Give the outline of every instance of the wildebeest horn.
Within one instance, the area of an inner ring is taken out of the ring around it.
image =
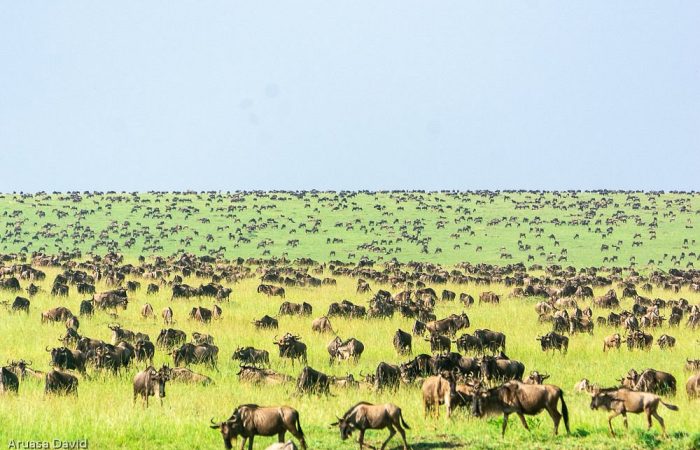
[[[45,350],[48,352],[52,351],[51,350],[50,351],[48,346],[46,346]]]
[[[26,366],[30,366],[34,363],[30,360],[29,362],[24,361],[26,362],[24,362]]]

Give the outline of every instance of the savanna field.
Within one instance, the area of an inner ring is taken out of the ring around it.
[[[579,308],[592,307],[593,319],[633,308],[634,296],[623,297],[624,283],[634,284],[638,294],[648,299],[687,300],[689,305],[700,305],[700,277],[693,269],[698,264],[700,196],[693,193],[600,192],[522,192],[319,192],[6,194],[0,198],[4,279],[17,276],[21,290],[0,289],[0,300],[9,302],[0,311],[0,362],[24,359],[36,370],[50,371],[48,347],[58,347],[66,329],[62,322],[41,324],[41,312],[62,305],[78,315],[81,301],[92,298],[69,283],[68,296],[51,295],[55,278],[67,270],[81,270],[94,277],[97,294],[138,280],[141,289],[128,292],[128,309],[96,311],[94,317],[80,317],[79,335],[111,341],[110,323],[148,334],[153,343],[163,327],[210,334],[219,348],[217,369],[197,364],[188,367],[213,379],[209,386],[168,382],[163,405],[153,396],[148,407],[133,401],[132,379],[146,365],[135,362],[115,376],[88,367],[86,375],[79,374],[78,396],[46,396],[42,379],[22,379],[18,394],[0,395],[0,447],[14,441],[87,439],[90,448],[223,448],[221,434],[209,428],[211,418],[220,423],[240,404],[289,405],[298,410],[309,449],[357,448],[357,434],[343,442],[332,422],[358,401],[397,403],[410,427],[406,436],[413,449],[468,448],[700,448],[700,400],[687,399],[685,359],[700,359],[700,329],[686,326],[687,314],[678,325],[643,329],[657,338],[665,332],[678,340],[673,349],[628,350],[624,342],[619,350],[603,352],[603,338],[625,328],[596,324],[592,333],[569,334],[568,353],[543,352],[536,338],[552,331],[552,323],[540,320],[534,307],[548,297],[513,295],[515,289],[531,283],[555,288],[564,268],[573,267],[567,274],[584,274],[597,267],[596,275],[610,282],[591,286],[595,299],[615,289],[621,305],[611,310],[593,304],[593,298],[575,298]],[[468,409],[457,409],[451,419],[424,417],[420,386],[402,384],[397,391],[378,391],[365,382],[354,388],[331,387],[330,395],[298,395],[294,381],[274,386],[248,384],[238,379],[239,363],[230,358],[235,348],[249,346],[270,351],[270,369],[297,378],[303,366],[280,358],[273,340],[287,332],[298,335],[308,347],[308,365],[331,376],[372,374],[381,361],[399,365],[422,353],[431,354],[430,344],[421,336],[413,335],[413,355],[399,356],[391,343],[397,328],[411,332],[416,320],[395,312],[391,318],[330,318],[334,330],[342,339],[358,338],[366,347],[359,361],[330,364],[326,346],[335,334],[312,332],[311,320],[326,315],[331,304],[346,299],[365,308],[380,289],[394,294],[415,289],[420,280],[439,294],[433,312],[437,319],[465,312],[472,324],[456,335],[486,328],[507,334],[506,355],[525,364],[525,376],[534,370],[551,375],[546,382],[562,387],[570,415],[571,435],[552,436],[552,422],[546,412],[528,417],[529,433],[512,414],[505,437],[501,437],[502,416],[475,418]],[[679,407],[677,412],[660,407],[669,435],[664,438],[656,421],[648,432],[644,415],[629,414],[629,431],[625,431],[620,416],[613,421],[617,437],[608,434],[607,411],[590,409],[591,395],[573,389],[583,377],[602,386],[614,386],[631,369],[653,368],[676,376],[678,393],[662,399]],[[263,276],[271,272],[335,279],[338,284],[315,286],[271,280],[263,283],[285,287],[285,299],[257,292]],[[172,299],[173,280],[195,287],[212,282],[212,274],[220,285],[233,289],[228,301],[202,296]],[[211,307],[220,305],[223,317],[204,324],[187,317],[193,306]],[[278,315],[281,302],[310,303],[314,309],[310,316]],[[200,256],[201,273],[178,270],[177,264],[184,253]],[[279,329],[258,330],[251,322],[267,314],[279,319]],[[365,442],[378,449],[388,434],[387,430],[367,431]],[[22,278],[18,264],[29,264],[46,275],[43,279]],[[29,313],[10,311],[16,295],[30,299]],[[171,355],[157,347],[153,366],[174,365]],[[480,293],[491,290],[502,298],[499,304],[478,303]],[[159,312],[169,306],[174,311],[174,324],[165,326]],[[276,441],[275,437],[256,437],[255,449],[263,449]],[[143,318],[139,312],[145,303],[152,304],[156,318]],[[371,292],[357,292],[358,278],[368,280]],[[111,252],[123,256],[110,266],[101,257]],[[478,299],[472,306],[459,302],[461,292]],[[441,301],[443,289],[457,293],[456,301]],[[419,273],[444,274],[444,279],[419,277]],[[149,282],[160,286],[155,294],[145,292]],[[402,448],[397,434],[387,448]],[[26,293],[30,283],[40,288],[34,296]],[[661,315],[668,319],[671,309],[661,308]],[[153,270],[158,260],[165,270]]]

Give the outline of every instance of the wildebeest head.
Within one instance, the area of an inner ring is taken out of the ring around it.
[[[236,440],[238,436],[242,434],[244,430],[243,421],[240,415],[240,412],[236,410],[228,420],[219,423],[215,423],[212,417],[210,428],[215,429],[219,429],[223,439],[226,450],[231,450],[233,447],[231,441]]]
[[[346,417],[342,418],[335,417],[338,419],[337,422],[332,423],[331,426],[338,426],[340,433],[341,438],[343,441],[349,438],[356,427],[356,425],[353,421]]]

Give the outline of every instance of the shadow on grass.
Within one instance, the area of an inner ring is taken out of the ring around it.
[[[411,449],[415,450],[445,449],[458,448],[464,448],[464,444],[462,444],[455,442],[449,442],[444,441],[440,442],[423,442],[411,444]]]

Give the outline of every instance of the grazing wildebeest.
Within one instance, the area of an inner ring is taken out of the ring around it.
[[[196,345],[205,343],[214,345],[214,339],[211,335],[198,332],[194,331],[196,332],[192,332],[192,342]]]
[[[535,384],[540,385],[544,383],[542,382],[551,376],[549,374],[541,373],[537,371],[531,371],[530,375],[523,381],[526,384]]]
[[[686,390],[688,398],[692,399],[700,397],[700,372],[699,374],[695,374],[689,377],[686,384]]]
[[[435,333],[431,333],[430,338],[425,338],[426,341],[430,342],[431,351],[432,353],[451,352],[451,341],[449,337],[445,336]]]
[[[295,409],[288,406],[272,407],[263,407],[253,404],[245,404],[237,407],[229,419],[218,424],[211,420],[210,428],[220,430],[224,443],[225,448],[229,450],[233,448],[231,441],[239,436],[243,437],[240,449],[243,450],[247,440],[249,450],[253,449],[254,436],[278,436],[278,441],[283,443],[286,432],[290,432],[300,443],[302,450],[306,450],[306,442],[299,418],[299,414]]]
[[[46,351],[51,353],[51,362],[52,366],[65,370],[77,370],[82,373],[84,373],[86,360],[84,353],[79,350],[71,350],[65,347],[62,347],[50,349],[46,346]]]
[[[387,388],[394,390],[398,388],[401,375],[400,367],[395,365],[388,364],[384,362],[380,362],[377,367],[375,374],[375,389],[380,390]]]
[[[614,348],[619,350],[622,342],[621,337],[619,333],[615,333],[605,338],[604,341],[603,352],[607,351],[607,349],[612,349]]]
[[[155,347],[153,343],[149,341],[141,339],[142,340],[137,341],[134,347],[135,355],[136,360],[141,362],[145,361],[152,364],[155,351]]]
[[[700,359],[690,360],[691,359],[686,359],[685,370],[688,371],[692,372],[696,371],[700,371]]]
[[[297,393],[302,394],[310,394],[315,393],[328,395],[329,391],[330,381],[327,375],[308,366],[303,368],[296,385]]]
[[[479,298],[479,304],[483,303],[481,302],[487,303],[491,303],[496,304],[500,303],[500,297],[495,293],[491,291],[488,291],[480,293]]]
[[[525,368],[524,364],[522,362],[501,357],[485,356],[480,359],[479,365],[482,378],[489,381],[492,380],[522,380]]]
[[[558,350],[563,353],[567,353],[568,349],[569,338],[554,332],[551,332],[535,339],[539,340],[543,351],[553,350]]]
[[[203,323],[207,323],[211,322],[213,314],[212,311],[206,308],[200,306],[198,307],[193,307],[189,314],[189,318]]]
[[[662,334],[657,340],[657,343],[661,349],[664,349],[671,348],[675,347],[676,341],[675,337],[666,334]]]
[[[303,364],[306,364],[307,360],[307,348],[306,344],[300,341],[300,337],[291,334],[291,333],[287,333],[279,340],[275,340],[273,343],[279,347],[279,356],[282,358],[287,358],[291,359],[293,364],[296,359],[300,359]]]
[[[171,354],[173,358],[174,366],[178,367],[182,365],[186,366],[190,364],[203,364],[216,368],[219,348],[217,346],[206,344],[195,345],[190,343],[185,343],[179,348],[173,350]]]
[[[19,379],[17,375],[7,367],[0,367],[0,393],[11,392],[18,393],[19,385]]]
[[[25,313],[29,313],[30,302],[28,299],[18,296],[14,299],[14,300],[11,306],[12,311],[24,311]]]
[[[318,318],[313,320],[312,325],[312,331],[319,333],[335,333],[332,328],[330,320],[325,316]]]
[[[276,385],[286,383],[294,380],[290,376],[278,373],[270,369],[263,369],[256,367],[242,365],[238,373],[239,381],[257,384],[265,384]]]
[[[279,311],[279,315],[311,315],[313,310],[312,305],[306,302],[299,304],[286,301],[281,304]]]
[[[145,370],[136,374],[133,381],[133,402],[135,403],[137,398],[139,395],[144,399],[145,407],[148,407],[148,397],[155,395],[155,391],[157,388],[161,406],[162,406],[165,395],[165,387],[166,383],[169,379],[169,370],[165,365],[159,370],[157,372],[153,366],[148,366]]]
[[[77,331],[80,325],[79,320],[77,317],[73,316],[66,320],[64,326],[65,324],[66,329],[72,329],[76,331]]]
[[[448,419],[451,415],[452,409],[451,400],[455,395],[456,384],[454,376],[451,372],[445,372],[435,376],[431,376],[425,379],[422,385],[422,391],[424,411],[424,417],[427,417],[430,411],[434,409],[436,417],[439,417],[439,405],[446,404],[446,412]]]
[[[327,350],[330,356],[330,364],[332,365],[335,360],[341,361],[351,359],[355,362],[358,361],[364,351],[364,344],[355,338],[351,338],[343,342],[340,337],[336,336],[327,346]]]
[[[285,288],[272,285],[262,284],[258,286],[257,291],[259,293],[263,293],[269,296],[280,296],[281,298],[285,298]]]
[[[652,423],[652,416],[656,418],[662,429],[664,436],[666,436],[665,423],[657,411],[660,402],[669,409],[675,411],[679,410],[677,406],[663,402],[658,395],[644,392],[635,392],[625,388],[614,388],[612,389],[594,390],[592,394],[591,409],[597,409],[601,407],[610,412],[608,417],[609,429],[612,436],[616,436],[612,426],[612,419],[619,415],[623,416],[624,424],[626,429],[628,428],[627,413],[637,414],[644,412],[647,418],[648,429],[651,429]]]
[[[456,293],[455,292],[444,289],[443,290],[441,296],[441,300],[444,301],[454,301],[456,297]]]
[[[162,329],[160,332],[156,342],[159,347],[166,348],[171,348],[186,342],[187,336],[185,332],[177,329],[167,328],[169,329]]]
[[[675,377],[669,373],[652,369],[646,369],[641,374],[632,368],[625,377],[620,380],[623,387],[633,390],[661,394],[666,394],[675,395],[677,383]]]
[[[253,347],[250,346],[246,347],[238,347],[232,355],[232,360],[237,360],[241,362],[241,364],[249,364],[255,366],[259,364],[262,365],[269,365],[269,352],[265,350],[256,349]]]
[[[189,369],[184,367],[176,367],[170,369],[170,382],[178,382],[194,384],[198,384],[207,385],[211,384],[213,380],[207,376],[200,374],[196,373]]]
[[[45,381],[45,394],[51,394],[53,393],[61,395],[72,394],[77,395],[78,383],[78,378],[68,373],[52,370],[46,374]]]
[[[73,316],[72,312],[68,308],[64,307],[58,307],[42,312],[41,317],[41,323],[52,322],[64,322],[68,319]]]
[[[645,333],[640,330],[634,330],[629,333],[626,340],[627,344],[629,350],[638,349],[643,349],[649,351],[653,343],[653,336],[649,334]]]
[[[91,300],[82,300],[80,304],[80,316],[92,316],[94,313],[94,308],[93,301]]]
[[[142,306],[140,313],[142,317],[142,318],[146,319],[151,318],[155,318],[155,316],[153,308],[151,304],[147,303]]]
[[[367,429],[381,429],[388,428],[390,434],[386,441],[383,442],[381,450],[384,450],[386,446],[398,430],[403,441],[403,450],[408,450],[409,446],[406,440],[405,429],[411,429],[403,418],[401,408],[391,403],[381,404],[376,405],[366,402],[359,402],[348,410],[344,415],[331,425],[339,427],[341,439],[345,440],[349,438],[354,430],[358,430],[360,434],[359,439],[360,450],[362,450],[364,443],[364,434]]]
[[[518,415],[524,427],[529,431],[529,428],[525,419],[524,415],[536,415],[546,409],[554,423],[554,435],[558,434],[558,429],[561,418],[563,417],[567,433],[570,433],[569,424],[568,409],[564,400],[562,388],[552,385],[537,385],[527,384],[517,381],[511,381],[498,387],[487,389],[479,389],[473,397],[472,406],[472,413],[478,417],[491,414],[503,414],[502,435],[505,435],[509,415],[513,413]],[[556,408],[560,399],[562,404],[561,413]]]
[[[273,318],[268,315],[264,315],[261,319],[257,320],[255,320],[252,322],[256,328],[270,328],[277,329],[278,327],[278,323],[277,319]]]
[[[393,338],[393,345],[395,349],[400,355],[411,354],[412,352],[412,335],[400,329],[398,329],[395,334]]]
[[[159,286],[153,283],[149,283],[147,287],[147,295],[150,295],[155,294],[159,292]]]
[[[460,300],[464,305],[468,307],[474,304],[474,298],[470,295],[465,293],[461,293],[460,296]]]
[[[412,331],[413,335],[420,336],[424,335],[426,331],[426,325],[423,321],[416,320],[413,327]]]
[[[486,349],[494,353],[501,351],[505,352],[506,348],[506,338],[505,334],[487,329],[478,329],[474,331],[473,336],[480,341],[482,352]]]
[[[162,311],[161,315],[163,319],[165,324],[168,325],[172,324],[174,320],[173,319],[173,310],[169,307],[165,307]]]

